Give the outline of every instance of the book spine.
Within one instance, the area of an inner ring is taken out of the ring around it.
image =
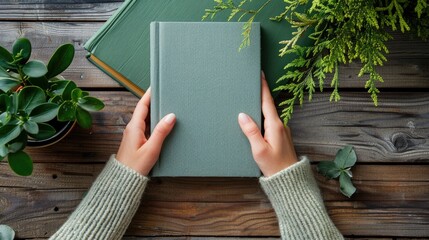
[[[160,105],[159,101],[160,97],[159,80],[160,82],[159,75],[159,22],[152,22],[150,26],[150,76],[151,98],[151,133],[155,126],[159,121],[161,119],[160,114]]]
[[[119,19],[129,11],[136,2],[138,0],[126,0],[118,9],[95,34],[84,44],[84,47],[87,51],[92,52],[96,47],[98,43],[104,36],[116,23],[118,19]]]

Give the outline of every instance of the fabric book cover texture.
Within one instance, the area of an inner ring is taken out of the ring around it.
[[[177,119],[175,127],[167,138],[163,146],[159,161],[153,169],[152,176],[224,176],[251,177],[260,176],[260,172],[252,157],[250,145],[238,124],[238,113],[243,112],[249,114],[261,127],[260,34],[260,23],[253,23],[250,41],[250,46],[238,51],[242,38],[241,34],[243,23],[153,22],[150,27],[151,31],[151,122],[152,130],[162,117],[169,113],[175,113]]]
[[[89,52],[88,57],[90,61],[132,92],[138,96],[142,96],[145,90],[149,87],[150,82],[149,71],[150,67],[149,26],[152,21],[181,21],[200,22],[205,10],[212,8],[216,4],[211,0],[126,0],[111,18],[83,45]],[[268,18],[278,15],[277,9],[284,9],[284,1],[271,1],[267,7],[263,9],[256,15],[255,20],[261,23],[262,47],[262,67],[271,87],[275,85],[276,80],[284,73],[283,67],[291,60],[292,56],[278,57],[278,51],[281,46],[278,42],[290,38],[294,30],[282,22],[273,21]],[[213,21],[226,21],[231,11],[226,11],[217,14]],[[258,1],[246,2],[246,9],[258,9],[262,3]],[[234,46],[238,49],[240,44]],[[244,17],[241,21],[247,21]],[[237,17],[231,20],[236,21]]]

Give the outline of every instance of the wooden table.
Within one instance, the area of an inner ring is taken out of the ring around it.
[[[297,107],[291,125],[298,154],[306,154],[314,161],[332,159],[338,149],[346,144],[354,144],[358,157],[358,164],[354,169],[353,181],[359,191],[350,200],[339,193],[337,182],[327,180],[316,173],[329,214],[342,233],[350,238],[393,239],[401,238],[429,237],[429,43],[410,39],[406,35],[395,34],[395,40],[388,44],[391,52],[388,56],[389,62],[379,70],[386,80],[380,85],[379,106],[374,108],[369,96],[363,88],[364,79],[357,79],[358,63],[341,67],[342,100],[337,103],[329,103],[329,89],[315,96],[313,102],[301,108]],[[120,5],[122,1],[116,0],[69,1],[65,0],[38,0],[31,3],[19,3],[13,0],[3,0],[0,4],[0,44],[10,49],[14,40],[23,35],[33,42],[33,57],[46,61],[58,45],[71,41],[77,50],[74,62],[64,74],[65,78],[77,81],[79,86],[90,91],[105,102],[106,108],[101,112],[93,114],[94,126],[89,130],[76,128],[70,136],[54,146],[43,149],[28,150],[34,160],[35,171],[31,177],[16,177],[4,162],[0,164],[0,223],[12,226],[20,239],[46,239],[58,229],[77,205],[100,171],[111,153],[115,153],[121,140],[121,135],[138,99],[128,92],[86,60],[83,45]],[[253,237],[257,239],[271,239],[279,236],[276,218],[269,202],[254,178],[153,178],[150,183],[144,196],[143,202],[126,235],[130,237],[152,237],[162,239],[190,239],[194,237],[223,238]]]

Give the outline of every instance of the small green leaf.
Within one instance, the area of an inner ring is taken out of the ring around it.
[[[79,101],[78,105],[84,109],[88,111],[98,111],[104,108],[104,103],[100,100],[96,98],[87,96],[80,99],[83,101]]]
[[[351,179],[345,172],[341,173],[339,180],[340,184],[340,190],[342,194],[350,198],[354,193],[355,193],[356,189],[353,185]]]
[[[67,85],[65,87],[63,91],[62,96],[63,100],[71,100],[72,98],[72,93],[77,87],[77,86],[74,82],[70,81],[69,81]]]
[[[340,174],[341,172],[340,170],[333,161],[321,161],[317,166],[317,171],[326,177],[327,177],[331,179],[337,178]]]
[[[55,128],[50,125],[46,123],[38,123],[39,130],[38,134],[30,134],[31,137],[35,139],[42,140],[50,138],[56,134],[56,132]]]
[[[6,225],[0,225],[0,239],[3,240],[13,240],[15,238],[15,234],[14,230],[10,227]]]
[[[32,86],[28,86],[26,87],[25,87],[19,92],[18,97],[18,109],[23,110],[27,112],[29,112],[34,108],[39,105],[46,102],[46,96],[44,92],[40,87]]]
[[[48,102],[58,104],[56,105],[60,105],[62,103],[62,99],[61,96],[57,95],[52,98],[50,98]]]
[[[19,136],[22,130],[20,126],[14,125],[6,125],[1,127],[0,128],[0,145],[4,145],[11,141]]]
[[[30,114],[30,119],[36,123],[47,122],[51,120],[57,116],[58,110],[58,105],[54,103],[43,103],[32,110]]]
[[[2,92],[7,92],[16,87],[21,83],[19,80],[12,77],[0,77],[0,90],[4,91]]]
[[[8,144],[8,151],[12,153],[14,153],[23,150],[27,144],[28,135],[27,134],[25,131],[22,131],[20,135],[15,139]]]
[[[48,71],[44,63],[40,61],[36,60],[32,60],[32,61],[27,62],[22,69],[25,75],[26,75],[33,78],[38,78],[44,76],[47,72]]]
[[[77,103],[82,96],[82,90],[78,88],[76,88],[72,91],[71,95],[72,101]]]
[[[47,89],[48,87],[48,81],[46,77],[42,76],[43,77],[35,78],[29,78],[28,80],[31,84],[39,87],[43,89]]]
[[[10,77],[9,73],[2,67],[0,65],[0,77]]]
[[[6,69],[8,69],[10,64],[8,64],[14,61],[12,60],[14,60],[12,55],[9,51],[4,48],[0,46],[0,66]]]
[[[0,161],[6,156],[7,156],[9,152],[8,148],[4,145],[0,145]]]
[[[30,134],[37,134],[39,132],[39,128],[36,122],[29,120],[24,123],[24,129]]]
[[[11,100],[7,94],[1,94],[0,97],[0,111],[3,112],[8,111],[10,109],[11,105]]]
[[[64,44],[58,48],[52,56],[48,64],[48,69],[47,78],[51,78],[57,76],[69,67],[73,60],[75,51],[74,46],[71,44]]]
[[[30,57],[31,53],[31,45],[30,41],[26,38],[20,38],[16,40],[13,45],[13,56],[15,56],[15,59],[20,58],[21,58],[20,63],[23,64],[27,62]]]
[[[352,146],[348,145],[341,149],[337,152],[334,162],[340,169],[345,169],[351,167],[356,163],[357,157],[355,151],[354,151]]]
[[[60,106],[58,112],[58,120],[61,121],[72,121],[76,119],[75,113],[76,111],[76,107],[73,102],[69,101],[64,101]]]
[[[83,128],[90,128],[92,125],[92,119],[90,113],[87,111],[78,106],[76,109],[76,118],[79,125]]]
[[[20,152],[13,153],[9,153],[8,158],[9,165],[14,172],[19,175],[24,176],[28,176],[32,174],[33,170],[33,163],[29,155],[22,151],[18,151]]]
[[[4,126],[5,125],[10,121],[12,116],[11,115],[9,112],[2,112],[4,113],[0,114],[0,126]]]

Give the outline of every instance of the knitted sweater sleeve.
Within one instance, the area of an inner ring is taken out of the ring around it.
[[[60,240],[77,239],[84,240],[88,239],[95,240],[106,240],[121,239],[139,206],[142,195],[148,181],[147,177],[143,176],[122,164],[116,160],[113,154],[87,194],[77,208],[65,223],[49,240]]]
[[[318,187],[312,172],[308,158],[303,158],[301,161],[269,177],[261,177],[260,180],[261,185],[268,197],[274,209],[278,219],[282,239],[298,240],[299,239],[325,239],[330,240],[343,239],[343,237],[337,229],[329,217],[326,210]]]

